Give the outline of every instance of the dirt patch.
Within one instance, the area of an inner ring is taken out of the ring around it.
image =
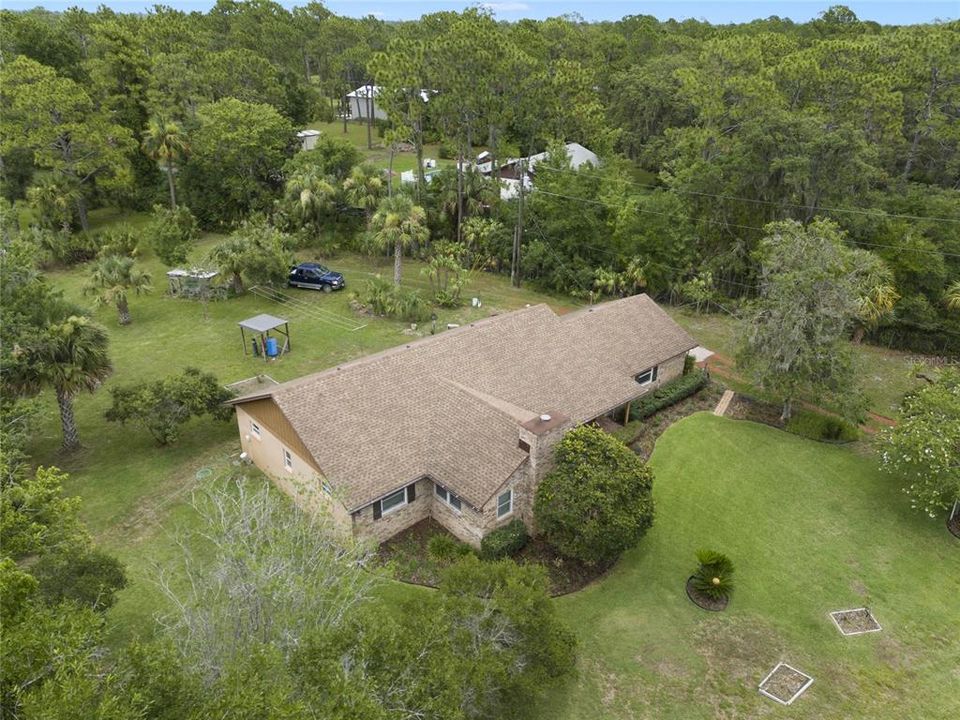
[[[765,424],[783,430],[785,425],[781,418],[782,408],[775,404],[764,402],[743,394],[737,393],[727,410],[726,417],[741,420],[746,420]]]
[[[761,683],[759,688],[761,693],[785,705],[792,704],[812,682],[813,678],[786,664],[781,662],[774,669]]]
[[[380,545],[377,554],[379,563],[388,569],[394,578],[401,581],[433,587],[438,585],[443,569],[454,562],[455,558],[445,561],[438,560],[429,553],[429,540],[436,535],[447,535],[453,538],[452,534],[433,518],[427,518],[405,529]],[[561,555],[541,538],[535,536],[514,558],[517,562],[540,565],[547,571],[551,595],[558,596],[579,590],[605,574],[612,565],[587,565],[579,561]]]
[[[880,631],[882,628],[867,607],[848,610],[831,612],[830,615],[838,629],[844,635],[855,635]]]
[[[724,610],[728,606],[729,598],[718,599],[712,598],[699,592],[694,585],[694,577],[692,576],[686,581],[686,594],[691,601],[702,609],[717,612]]]

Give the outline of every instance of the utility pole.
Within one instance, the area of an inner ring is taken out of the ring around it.
[[[519,198],[517,222],[514,235],[514,240],[511,264],[511,282],[514,287],[520,288],[520,253],[523,231],[523,215],[525,195],[524,192],[525,170],[525,158],[521,158],[518,162],[519,192]]]

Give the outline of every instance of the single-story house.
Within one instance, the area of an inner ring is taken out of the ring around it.
[[[297,137],[301,144],[301,149],[307,151],[315,148],[318,138],[322,135],[321,131],[311,129],[308,129],[297,132]]]
[[[244,453],[305,507],[325,507],[345,532],[380,542],[430,515],[462,540],[476,546],[485,534],[517,517],[535,531],[531,509],[537,484],[552,465],[554,444],[570,429],[606,416],[622,417],[630,402],[682,373],[685,355],[698,344],[646,295],[637,295],[562,315],[541,304],[476,322],[276,386],[269,386],[233,399]]]
[[[525,158],[510,158],[500,166],[501,192],[501,199],[511,199],[519,194],[521,162],[525,171],[523,179],[525,191],[533,190],[537,164],[548,159],[549,152],[541,152]],[[576,170],[587,164],[597,167],[600,162],[598,156],[587,148],[576,142],[567,143],[564,147],[572,169]],[[484,165],[478,166],[485,175],[492,175],[492,169],[488,160]]]
[[[345,97],[350,118],[366,120],[371,112],[374,119],[387,120],[387,114],[377,103],[376,99],[382,91],[382,86],[368,84],[360,87],[348,93]],[[420,90],[420,96],[425,103],[429,101],[429,97],[435,91]]]

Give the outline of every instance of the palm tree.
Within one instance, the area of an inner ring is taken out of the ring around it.
[[[960,311],[960,281],[954,281],[947,289],[945,293],[944,301],[947,308],[954,311]]]
[[[208,261],[218,268],[220,272],[231,277],[233,292],[238,295],[244,291],[242,274],[246,268],[250,250],[250,245],[246,239],[239,237],[232,237],[214,246],[208,256]]]
[[[174,178],[175,170],[175,164],[184,161],[189,153],[188,138],[178,123],[172,119],[162,116],[158,116],[150,119],[147,128],[142,132],[143,140],[142,146],[145,153],[154,160],[164,163],[168,180],[171,208],[176,209],[176,194]]]
[[[857,308],[857,325],[854,331],[853,343],[860,344],[867,330],[875,327],[883,317],[890,313],[900,297],[894,285],[894,275],[885,262],[869,251],[854,249],[852,274],[858,279]]]
[[[138,295],[152,292],[151,278],[150,274],[135,267],[133,258],[120,255],[108,255],[97,260],[93,267],[90,278],[84,289],[84,293],[93,295],[96,306],[111,304],[116,306],[119,316],[119,325],[130,325],[131,319],[128,303],[128,296],[131,291]]]
[[[343,187],[347,199],[352,205],[363,209],[365,214],[368,226],[374,211],[383,195],[384,187],[383,174],[381,170],[370,164],[364,163],[353,168],[350,177],[344,180]]]
[[[304,168],[293,173],[286,181],[285,192],[292,216],[304,226],[311,225],[317,238],[319,238],[323,219],[334,209],[337,193],[337,189],[332,181],[324,176],[315,168]],[[334,236],[334,223],[331,221],[331,242]]]
[[[414,204],[410,197],[400,194],[382,200],[371,221],[371,226],[375,242],[382,247],[394,247],[394,284],[399,285],[401,280],[402,251],[415,243],[422,243],[429,237],[429,231],[426,225],[426,214],[423,208]]]
[[[76,203],[80,196],[76,188],[64,182],[59,182],[51,178],[41,178],[37,183],[26,191],[26,197],[28,202],[38,215],[38,223],[42,228],[50,230],[58,230],[65,233],[70,232],[74,209]]]
[[[29,345],[20,351],[23,356],[17,364],[18,370],[11,379],[15,391],[32,395],[47,387],[53,388],[57,397],[63,433],[62,450],[75,451],[80,445],[73,409],[73,398],[83,390],[94,392],[113,370],[107,351],[108,337],[105,329],[84,316],[71,315],[64,321],[47,325]]]

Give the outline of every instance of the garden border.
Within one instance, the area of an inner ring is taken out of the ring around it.
[[[838,630],[844,637],[859,635],[876,632],[880,632],[883,628],[870,609],[865,607],[842,610],[832,611],[828,613],[831,619]],[[865,611],[876,627],[871,629],[848,632],[844,631],[837,618],[838,615],[860,611]]]
[[[759,685],[758,689],[761,694],[785,706],[789,706],[807,690],[814,681],[813,677],[781,660],[764,678]],[[784,700],[773,694],[765,690],[763,686],[781,667],[785,667],[800,675],[808,679],[788,700]]]

